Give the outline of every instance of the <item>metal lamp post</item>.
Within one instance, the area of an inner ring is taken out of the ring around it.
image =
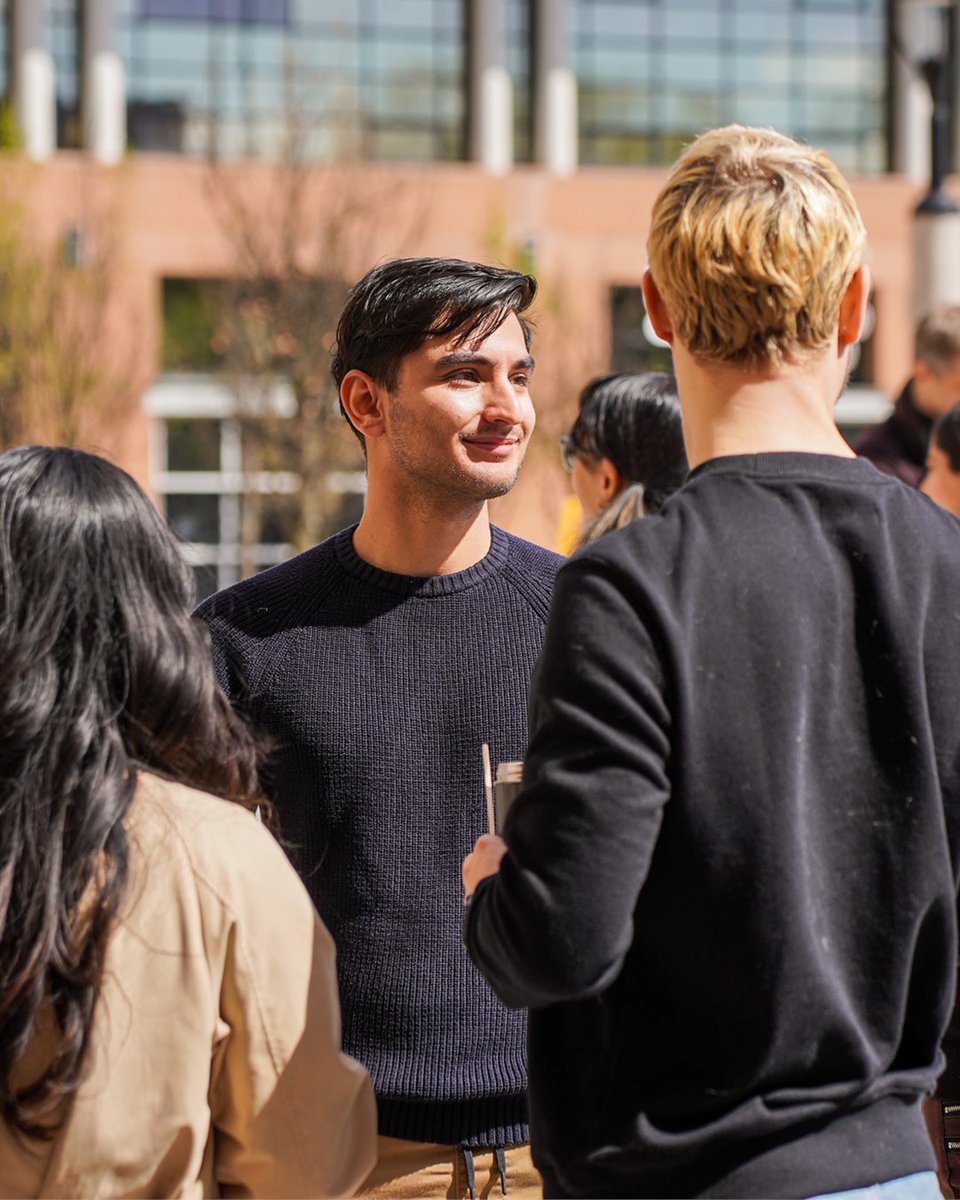
[[[957,9],[953,2],[927,5],[935,34],[927,50],[915,65],[929,88],[932,104],[930,123],[931,171],[928,191],[915,210],[913,311],[916,320],[939,304],[960,304],[960,207],[942,187],[950,166],[950,120],[955,82]]]

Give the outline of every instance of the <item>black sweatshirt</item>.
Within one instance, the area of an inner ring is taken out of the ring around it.
[[[380,1133],[393,1137],[448,1144],[511,1145],[528,1141],[525,1099],[525,1016],[505,1009],[467,958],[460,942],[460,863],[485,827],[481,743],[489,742],[494,762],[521,759],[526,745],[526,705],[531,673],[540,649],[558,556],[494,529],[489,554],[472,568],[450,575],[416,579],[379,570],[357,557],[349,529],[288,562],[216,595],[198,611],[211,627],[220,683],[277,742],[270,787],[293,858],[336,944],[345,1049],[369,1069],[377,1094]]]
[[[533,1150],[549,1196],[805,1196],[862,1186],[934,1167],[918,1106],[943,1064],[937,1048],[950,1010],[957,945],[955,909],[960,789],[960,522],[866,461],[802,453],[718,458],[699,467],[657,518],[640,521],[589,546],[560,571],[533,693],[526,784],[506,823],[507,854],[499,876],[482,882],[464,921],[469,952],[507,1004],[529,1006],[529,1096]]]

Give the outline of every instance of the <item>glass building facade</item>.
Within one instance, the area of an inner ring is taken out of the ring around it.
[[[465,86],[465,11],[461,0],[116,0],[116,43],[128,80],[128,137],[131,148],[235,157],[328,159],[343,156],[382,160],[433,161],[464,158]]]
[[[293,152],[321,160],[341,156],[418,162],[465,158],[467,5],[463,0],[118,0],[117,43],[129,80],[128,134],[132,148],[274,158]],[[735,121],[773,126],[826,147],[845,170],[869,174],[886,169],[887,28],[885,0],[569,0],[569,55],[579,83],[579,155],[583,164],[659,166],[673,161],[679,148],[704,127]],[[507,66],[514,86],[514,159],[523,163],[532,159],[532,7],[528,0],[507,0],[504,11]],[[75,99],[75,74],[64,64],[64,107]],[[58,34],[68,57],[69,33]]]
[[[573,59],[579,82],[579,145],[581,163],[665,166],[702,129],[735,122],[774,127],[826,149],[843,170],[864,175],[887,170],[887,4],[882,0],[575,0],[573,7]]]
[[[111,38],[126,77],[126,143],[131,150],[276,159],[295,155],[319,161],[340,157],[409,162],[457,161],[468,158],[472,6],[495,5],[500,13],[505,65],[513,87],[513,161],[524,164],[534,158],[537,10],[551,0],[144,0],[99,0],[110,8]],[[577,79],[576,145],[581,165],[663,166],[673,161],[679,148],[704,128],[731,122],[769,125],[822,146],[851,174],[874,174],[890,169],[893,0],[564,0],[566,58]],[[84,4],[77,0],[1,0],[0,86],[10,93],[10,16],[17,4],[42,7],[55,78],[58,146],[81,145]]]

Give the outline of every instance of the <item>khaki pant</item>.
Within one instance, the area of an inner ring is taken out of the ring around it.
[[[357,1193],[358,1196],[387,1200],[442,1198],[446,1200],[467,1200],[469,1193],[463,1153],[459,1147],[410,1141],[381,1136],[378,1140],[378,1162]],[[532,1162],[528,1145],[505,1148],[507,1199],[542,1200],[542,1182]],[[500,1197],[501,1183],[493,1150],[477,1148],[472,1151],[475,1170],[475,1197]]]

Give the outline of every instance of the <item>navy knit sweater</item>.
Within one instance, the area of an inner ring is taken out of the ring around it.
[[[558,556],[494,529],[490,551],[481,562],[456,574],[415,579],[382,571],[358,558],[348,529],[294,559],[211,597],[198,612],[211,628],[220,684],[278,744],[268,782],[293,859],[336,942],[345,1049],[367,1067],[376,1086],[381,1134],[424,1142],[506,1145],[527,1142],[524,1015],[506,1010],[464,954],[460,939],[460,864],[485,826],[480,743],[489,742],[494,762],[522,759],[526,743],[526,700],[532,669],[540,649]]]
[[[944,1062],[937,1048],[951,1007],[957,949],[956,899],[960,852],[960,521],[865,461],[806,453],[719,457],[698,467],[659,515],[598,540],[560,570],[531,702],[532,725],[523,788],[505,823],[508,852],[499,875],[480,884],[465,921],[469,950],[507,1003],[530,1006],[529,1093],[533,1152],[549,1197],[800,1197],[858,1188],[934,1167],[919,1104]]]

